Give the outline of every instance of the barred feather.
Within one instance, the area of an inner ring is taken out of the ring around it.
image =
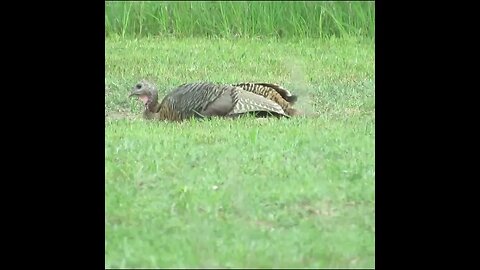
[[[296,102],[298,97],[296,95],[292,95],[289,90],[288,90],[277,84],[267,83],[253,83],[249,82],[247,83],[243,83],[233,84],[231,85],[240,87],[245,90],[259,94],[260,94],[266,97],[271,91],[275,91],[286,101],[293,105]]]
[[[297,101],[297,96],[292,94],[286,89],[276,84],[266,83],[239,83],[232,86],[240,87],[245,90],[262,96],[275,102],[279,104],[285,112],[289,115],[296,115],[300,113],[295,109],[291,106]]]

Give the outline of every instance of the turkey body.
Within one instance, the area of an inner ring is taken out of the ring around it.
[[[158,100],[158,91],[154,84],[153,84],[142,79],[133,89],[130,96],[136,96],[145,103],[144,118],[172,121],[181,121],[191,118],[228,117],[236,117],[251,113],[257,116],[266,116],[289,117],[299,113],[292,106],[296,99],[289,91],[277,85],[271,84],[250,83],[232,84],[218,84],[205,82],[189,83],[178,86],[165,96],[160,103]]]

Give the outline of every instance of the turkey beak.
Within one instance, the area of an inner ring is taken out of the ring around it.
[[[133,90],[128,97],[131,98],[133,96],[137,96],[141,93],[137,92],[139,91]]]

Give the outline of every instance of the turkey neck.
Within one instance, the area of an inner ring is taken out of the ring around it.
[[[158,95],[156,91],[154,93],[153,91],[152,99],[148,104],[145,109],[144,113],[144,117],[147,119],[152,119],[155,114],[159,111],[160,107],[160,103],[158,103]]]

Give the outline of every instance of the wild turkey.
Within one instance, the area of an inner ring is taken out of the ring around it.
[[[174,89],[168,94],[163,99],[159,104],[158,99],[158,91],[155,85],[143,79],[135,85],[129,97],[136,96],[144,103],[145,107],[143,115],[145,119],[153,119],[175,121],[181,121],[193,117],[202,118],[215,116],[222,117],[236,117],[249,113],[253,113],[258,116],[264,116],[273,115],[279,117],[288,117],[299,114],[291,105],[298,99],[288,91],[277,85],[272,84],[250,83],[244,83],[231,85],[225,84],[217,84],[204,82],[183,84]]]

